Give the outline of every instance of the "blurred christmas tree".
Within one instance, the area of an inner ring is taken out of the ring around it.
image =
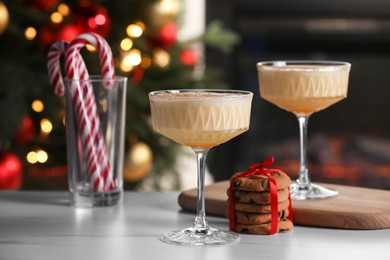
[[[178,183],[176,174],[173,168],[176,157],[176,145],[152,131],[149,121],[149,104],[147,93],[153,90],[172,88],[217,88],[223,85],[218,70],[209,68],[204,69],[202,51],[192,48],[204,44],[228,52],[239,39],[235,34],[225,29],[217,22],[210,24],[203,36],[183,42],[176,39],[183,11],[183,0],[107,0],[98,1],[76,0],[71,1],[49,0],[0,0],[0,109],[2,117],[0,123],[0,188],[18,188],[33,189],[37,188],[54,189],[67,187],[66,164],[66,150],[63,101],[52,93],[46,70],[46,55],[48,47],[57,40],[69,41],[82,32],[97,32],[107,39],[114,54],[117,74],[129,77],[126,123],[126,142],[125,188],[134,189],[147,178],[154,189],[161,189],[160,178],[172,178],[172,188],[177,188]],[[83,55],[91,75],[99,72],[96,54],[83,50]]]

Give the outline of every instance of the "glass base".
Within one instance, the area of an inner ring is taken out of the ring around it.
[[[228,231],[219,230],[214,228],[206,227],[208,228],[196,228],[193,227],[177,231],[173,231],[161,236],[161,240],[167,243],[179,245],[201,246],[206,245],[220,245],[230,243],[238,239],[239,235],[235,233]]]
[[[71,191],[70,194],[71,199],[71,203],[74,207],[81,208],[104,207],[109,206],[113,206],[118,205],[122,203],[122,190],[120,189],[104,192],[95,192]]]
[[[296,200],[320,199],[322,199],[336,196],[339,194],[337,191],[328,189],[319,185],[311,183],[309,187],[304,189],[300,188],[298,184],[294,182],[290,187],[290,193],[291,199]]]

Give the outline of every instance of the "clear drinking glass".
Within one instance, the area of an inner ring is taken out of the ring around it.
[[[204,187],[205,168],[206,158],[209,149],[227,141],[249,129],[251,105],[253,94],[247,91],[229,90],[168,90],[164,91],[157,91],[149,93],[150,100],[153,129],[163,135],[179,143],[192,148],[196,154],[197,162],[198,185],[197,206],[197,213],[193,226],[182,230],[169,232],[160,238],[165,242],[174,244],[195,245],[224,244],[234,241],[239,237],[238,234],[213,228],[209,226],[206,220],[205,208]]]
[[[300,130],[300,162],[299,177],[291,186],[291,195],[292,199],[301,200],[332,197],[338,195],[337,191],[327,189],[324,187],[311,183],[308,170],[307,151],[307,129],[309,116],[313,113],[321,110],[347,97],[349,74],[351,65],[347,62],[329,61],[270,61],[268,62],[261,62],[257,64],[261,97],[279,107],[295,114],[298,118]]]
[[[104,80],[99,76],[92,76],[87,80],[65,79],[66,89],[65,93],[66,111],[67,156],[68,164],[68,176],[71,204],[76,207],[96,207],[117,205],[121,203],[123,195],[123,169],[124,159],[126,97],[127,77],[117,77],[113,80]]]

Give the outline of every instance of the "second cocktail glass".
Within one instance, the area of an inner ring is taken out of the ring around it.
[[[251,105],[253,95],[251,92],[234,90],[168,90],[164,91],[157,91],[149,93],[152,121],[154,130],[178,143],[192,148],[196,154],[197,162],[198,185],[197,208],[197,213],[193,226],[182,230],[169,232],[160,238],[165,242],[174,244],[193,245],[212,245],[225,244],[234,241],[239,237],[238,234],[213,228],[209,226],[206,220],[205,206],[204,181],[206,157],[209,149],[225,142],[241,134],[249,129]]]
[[[257,64],[259,76],[260,94],[262,98],[296,115],[298,119],[300,128],[300,161],[299,178],[291,186],[291,195],[292,199],[301,200],[332,197],[338,195],[337,191],[327,189],[321,186],[311,183],[308,170],[307,151],[307,127],[309,116],[313,113],[321,110],[347,97],[349,73],[351,65],[347,62],[325,61],[272,61],[268,62],[261,62]]]

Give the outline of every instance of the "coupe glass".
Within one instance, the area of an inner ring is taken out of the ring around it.
[[[310,115],[327,107],[347,97],[349,73],[351,65],[347,62],[329,61],[271,61],[267,62],[261,62],[257,64],[259,76],[260,94],[262,98],[286,110],[295,114],[298,118],[300,130],[300,162],[299,177],[290,187],[292,199],[300,200],[332,197],[338,195],[337,191],[331,190],[321,186],[311,183],[308,170],[307,151],[307,134],[308,120]]]
[[[182,230],[169,232],[160,238],[165,242],[174,244],[193,245],[204,245],[225,244],[236,240],[239,236],[235,233],[216,229],[209,226],[206,220],[205,208],[204,185],[205,169],[206,157],[209,149],[233,138],[248,130],[250,121],[251,104],[253,95],[251,92],[234,90],[163,90],[149,93],[152,121],[154,130],[176,142],[192,148],[196,154],[197,162],[198,185],[197,204],[197,211],[195,220],[193,226]]]

